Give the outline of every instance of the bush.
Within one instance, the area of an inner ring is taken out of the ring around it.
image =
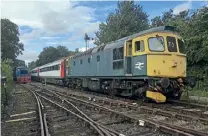
[[[11,92],[14,86],[13,83],[13,76],[12,72],[13,74],[12,67],[11,68],[12,61],[10,60],[4,60],[3,62],[2,60],[1,67],[1,74],[2,78],[4,76],[7,78],[6,83],[6,90],[4,87],[4,83],[1,83],[1,105],[2,113],[4,113],[6,108],[8,105],[9,101],[11,97]]]

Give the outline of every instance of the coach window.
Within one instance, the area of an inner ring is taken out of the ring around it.
[[[97,62],[101,61],[100,60],[100,56],[98,54],[97,58]]]
[[[176,39],[173,37],[167,36],[167,41],[168,51],[171,52],[177,52]]]
[[[143,40],[141,41],[136,41],[135,44],[135,52],[143,52],[145,50],[144,47],[144,41]]]
[[[80,64],[83,64],[83,60],[80,60]]]
[[[53,66],[56,67],[53,69],[58,70],[58,65]]]
[[[88,58],[88,63],[90,63],[90,58]]]
[[[73,61],[74,67],[76,63],[74,62],[76,61]]]

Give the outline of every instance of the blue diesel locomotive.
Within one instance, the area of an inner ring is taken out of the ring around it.
[[[16,67],[14,73],[15,71],[15,78],[17,83],[30,83],[31,81],[31,77],[29,73],[27,68],[24,66],[18,66],[20,67]]]

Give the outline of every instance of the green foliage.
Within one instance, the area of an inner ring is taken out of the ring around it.
[[[163,26],[164,24],[164,23],[161,18],[160,16],[158,16],[154,17],[152,20],[151,18],[152,26],[153,27]]]
[[[51,46],[44,48],[42,52],[40,53],[38,57],[39,57],[35,64],[34,63],[34,62],[29,63],[28,66],[30,70],[36,67],[36,66],[40,66],[54,61],[60,59],[60,58],[69,56],[74,54],[76,52],[70,51],[68,50],[67,47],[59,45],[58,47],[57,45],[57,48]]]
[[[36,61],[36,65],[39,66],[43,65],[47,63],[52,62],[60,58],[60,56],[59,52],[56,48],[49,46],[50,47],[45,47],[41,53],[40,53],[38,57],[40,58]]]
[[[3,83],[1,83],[1,106],[2,112],[5,112],[5,109],[8,104],[8,102],[11,97],[11,92],[13,88],[13,76],[12,72],[13,73],[11,65],[13,64],[13,61],[11,59],[7,59],[1,62],[1,76],[5,76],[7,79],[6,87],[7,85],[6,92],[4,89]]]
[[[1,56],[3,60],[8,59],[16,60],[14,59],[20,54],[22,54],[23,49],[24,51],[23,44],[21,43],[19,43],[19,31],[18,26],[9,20],[7,19],[1,19],[1,54],[2,52]]]
[[[37,62],[33,61],[29,63],[28,64],[28,69],[31,70],[35,68],[36,68],[36,63]]]
[[[15,59],[14,61],[14,65],[15,67],[22,66],[26,66],[25,63],[25,61],[23,60]]]
[[[58,44],[57,49],[59,53],[60,57],[65,57],[69,55],[69,51],[68,51],[67,47],[59,45]]]
[[[101,23],[99,26],[99,30],[100,31],[96,32],[96,39],[95,44],[98,45],[119,39],[123,37],[128,36],[132,34],[137,33],[148,28],[149,27],[148,22],[148,18],[147,14],[143,11],[142,6],[138,5],[135,4],[134,1],[119,1],[117,7],[118,5],[118,7],[115,12],[116,13],[110,13],[108,17],[107,18],[106,23]]]

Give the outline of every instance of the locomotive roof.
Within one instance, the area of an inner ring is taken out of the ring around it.
[[[27,69],[27,67],[25,66],[19,66],[15,68],[18,69],[24,69],[22,68]]]
[[[169,26],[159,26],[161,27],[156,27],[146,30],[140,32],[123,38],[119,39],[115,41],[110,42],[105,44],[103,44],[99,46],[97,46],[88,50],[87,51],[75,54],[72,58],[76,58],[86,55],[98,52],[102,50],[105,50],[113,48],[118,48],[123,46],[125,41],[130,40],[139,36],[141,36],[145,34],[157,32],[173,32],[174,34],[175,30],[175,27]]]

